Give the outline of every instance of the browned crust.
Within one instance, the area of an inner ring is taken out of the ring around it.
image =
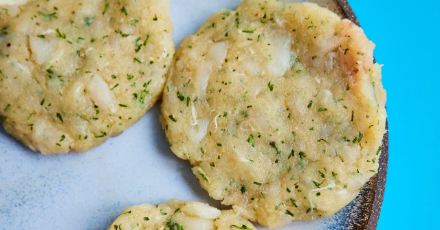
[[[371,188],[371,192],[374,197],[372,207],[369,213],[365,213],[366,219],[364,220],[366,224],[360,228],[362,229],[373,230],[377,228],[377,226],[381,210],[385,190],[386,180],[388,161],[389,152],[388,151],[389,145],[388,120],[386,124],[385,132],[382,144],[382,150],[381,155],[379,161],[379,169],[378,174],[370,179],[370,182],[373,182],[373,186]],[[360,27],[360,24],[357,18],[347,0],[336,0],[339,4],[343,12],[348,19]]]

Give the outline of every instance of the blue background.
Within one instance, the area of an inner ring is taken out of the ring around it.
[[[375,56],[378,63],[383,64],[383,82],[388,96],[387,107],[389,123],[390,145],[388,173],[384,201],[378,227],[379,230],[386,229],[438,229],[438,206],[440,202],[438,173],[440,158],[437,148],[439,142],[438,138],[440,103],[439,89],[440,81],[440,62],[437,57],[440,52],[440,1],[408,1],[348,0],[368,37],[376,43]]]

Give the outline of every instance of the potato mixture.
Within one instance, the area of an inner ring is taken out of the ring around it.
[[[363,30],[348,20],[342,20],[334,13],[310,3],[288,3],[272,0],[244,0],[235,11],[223,10],[211,16],[208,20],[196,33],[185,38],[176,54],[164,92],[161,120],[171,149],[180,158],[189,160],[201,185],[214,199],[221,200],[224,205],[233,205],[235,211],[246,218],[272,228],[280,227],[295,221],[304,221],[330,216],[352,201],[366,182],[377,172],[386,119],[385,103],[386,95],[381,82],[381,66],[373,63],[373,50],[375,46],[365,35]]]
[[[21,6],[3,6],[0,15],[0,116],[5,130],[33,150],[46,154],[53,153],[66,153],[70,151],[84,151],[102,143],[110,137],[119,134],[142,117],[145,112],[160,98],[165,81],[165,76],[174,53],[174,46],[171,38],[172,22],[169,16],[169,0],[145,0],[141,1],[121,0],[87,0],[83,1],[65,0],[37,0]]]
[[[237,215],[234,210],[221,211],[206,204],[190,201],[181,201],[172,199],[162,204],[156,205],[144,204],[136,206],[127,207],[119,217],[109,226],[108,230],[139,230],[143,229],[148,230],[161,230],[165,229],[176,230],[236,230],[240,229],[251,230],[257,229],[248,221]]]

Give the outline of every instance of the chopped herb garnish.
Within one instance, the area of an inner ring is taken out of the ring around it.
[[[333,172],[332,171],[333,180],[334,178],[335,182],[340,184],[341,182],[336,178],[337,174]]]
[[[144,40],[143,45],[146,46],[147,42],[148,44],[149,36],[151,35],[147,35],[147,38]]]
[[[12,104],[8,104],[5,108],[4,111],[7,111],[11,105]]]
[[[120,107],[127,107],[127,105],[123,104],[119,104]]]
[[[299,207],[296,205],[296,201],[295,200],[291,198],[290,200],[293,206],[296,208]]]
[[[153,19],[155,21],[159,20],[158,19],[156,13],[155,16]]]
[[[37,37],[44,39],[45,39],[45,35],[37,35]]]
[[[315,181],[313,181],[314,185],[318,188],[320,188],[320,184],[321,186],[324,181],[321,183],[319,183]]]
[[[354,110],[352,110],[351,122],[352,121],[354,120]]]
[[[140,97],[139,101],[140,99],[141,104],[144,104],[145,102],[145,98],[148,93],[149,95],[149,91],[145,90],[144,89],[141,93]]]
[[[5,27],[1,29],[0,30],[0,34],[8,34],[6,30],[10,27],[8,26]]]
[[[48,20],[52,20],[54,18],[59,18],[56,16],[56,12],[55,12],[51,14],[46,14],[40,11],[38,11],[38,14],[44,17]]]
[[[169,117],[173,122],[177,122],[177,121],[171,114]]]
[[[170,230],[184,230],[182,226],[177,223],[171,221],[171,219],[166,223],[167,227],[169,227]]]
[[[56,115],[62,123],[63,125],[63,119],[61,114],[59,113],[56,114]]]
[[[263,185],[262,184],[262,183],[255,182],[253,183],[259,186]]]
[[[149,221],[149,217],[145,217],[143,218],[145,221]]]
[[[327,111],[327,108],[319,108],[318,111],[319,112]]]
[[[56,27],[57,36],[63,39],[66,39],[66,35],[60,32],[61,31],[57,28]]]
[[[139,59],[135,58],[134,59],[133,58],[134,62],[138,62],[138,63],[142,64],[142,63]]]
[[[250,134],[249,139],[248,137],[247,142],[252,144],[252,147],[255,147],[255,142],[254,141],[253,134]]]
[[[382,147],[380,145],[377,151],[376,155],[380,155],[379,154],[381,151]]]
[[[253,32],[257,29],[253,30],[243,30],[242,33],[250,33],[248,34],[255,33]]]
[[[240,226],[242,227],[236,225],[230,225],[230,227],[233,227],[239,229],[251,230],[253,230],[245,225]]]
[[[134,76],[129,74],[127,74],[127,79],[129,80],[133,79]]]
[[[361,139],[362,141],[363,135],[363,134],[359,133],[358,143],[360,143]]]
[[[119,84],[118,82],[113,88],[110,89],[113,90],[120,85]]]
[[[207,178],[204,173],[203,174],[200,170],[199,173],[203,179],[209,183],[209,182]]]
[[[221,147],[223,145],[221,143],[217,143],[217,146]]]
[[[85,19],[84,17],[84,22],[87,26],[91,26],[91,24],[94,18],[86,17]]]
[[[121,9],[121,13],[125,14],[127,17],[128,14],[126,10],[125,6]]]
[[[178,90],[177,95],[177,96],[180,101],[184,101],[185,98]]]
[[[107,135],[106,132],[101,132],[101,135],[97,136],[94,137],[96,138],[102,138],[106,136]]]
[[[270,83],[270,82],[269,80],[268,86],[271,92],[272,90],[273,92],[274,85]]]
[[[288,210],[286,210],[285,214],[289,215],[293,217],[295,215],[293,213]]]
[[[313,103],[313,101],[311,99],[307,107],[310,108],[311,108],[311,107]]]
[[[243,195],[246,191],[246,185],[242,185],[240,190]]]
[[[107,11],[109,6],[109,3],[106,3],[102,14],[104,15]]]
[[[288,157],[289,160],[291,157],[294,157],[294,150],[292,150]]]

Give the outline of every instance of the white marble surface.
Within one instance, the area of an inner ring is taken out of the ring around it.
[[[85,230],[106,229],[125,207],[145,203],[158,204],[171,198],[200,201],[219,207],[219,202],[214,200],[202,189],[190,170],[190,164],[177,158],[170,150],[159,122],[160,102],[142,118],[142,119],[119,136],[111,139],[102,145],[84,153],[57,154],[45,156],[31,151],[8,135],[0,127],[0,229],[42,229]],[[239,4],[240,0],[171,0],[171,15],[175,23],[173,37],[177,47],[183,37],[196,31],[211,14],[223,8],[233,9]],[[346,214],[344,209],[335,216],[317,221],[295,223],[282,229],[335,229]]]

